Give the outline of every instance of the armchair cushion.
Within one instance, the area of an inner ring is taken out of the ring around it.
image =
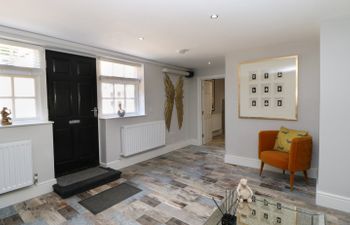
[[[277,136],[277,138],[275,142],[274,149],[283,152],[289,152],[292,142],[293,139],[296,138],[305,137],[309,134],[308,133],[307,131],[298,130],[294,130],[283,127],[281,127],[279,132]]]
[[[287,170],[288,169],[289,161],[289,153],[275,150],[267,150],[269,151],[265,151],[261,152],[260,158],[263,162],[279,168]]]

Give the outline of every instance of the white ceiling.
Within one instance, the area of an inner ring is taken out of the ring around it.
[[[209,66],[222,65],[226,53],[241,49],[268,46],[278,43],[292,42],[304,39],[318,38],[320,22],[329,18],[350,16],[350,0],[21,0],[0,0],[1,9],[0,18],[0,25],[8,26],[94,46],[113,50],[166,63],[192,68],[208,67],[208,60],[213,63]],[[177,50],[184,48],[191,49],[186,55],[177,54]],[[209,19],[212,13],[218,14],[220,19],[216,20]],[[144,37],[143,41],[137,40],[140,36]]]

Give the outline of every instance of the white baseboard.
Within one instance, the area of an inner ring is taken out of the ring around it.
[[[325,192],[317,190],[316,193],[316,204],[322,206],[339,210],[350,213],[350,198]]]
[[[145,161],[159,156],[170,152],[187,146],[190,145],[196,145],[197,140],[193,139],[189,139],[189,140],[179,142],[161,147],[157,149],[152,150],[136,155],[125,158],[123,158],[110,162],[106,163],[102,162],[99,164],[104,167],[109,167],[113,169],[120,169]]]
[[[57,183],[56,179],[51,179],[31,186],[6,193],[0,195],[0,209],[11,205],[31,199],[41,195],[49,193],[53,191],[52,185],[56,184]]]
[[[225,154],[225,163],[233,164],[243,166],[260,169],[261,162],[259,159],[253,158],[243,157],[230,154]],[[318,174],[317,168],[310,168],[308,171],[308,176],[312,178],[317,178]],[[269,165],[265,165],[263,170],[267,170],[277,172],[281,172],[281,170],[270,166]],[[299,171],[296,175],[302,175]]]

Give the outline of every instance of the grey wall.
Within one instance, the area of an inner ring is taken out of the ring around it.
[[[150,63],[144,63],[145,97],[146,116],[131,118],[101,119],[100,124],[101,157],[101,162],[108,163],[120,159],[122,160],[121,153],[121,148],[120,127],[127,125],[160,120],[164,120],[164,113],[163,115],[164,108],[165,94],[163,82],[163,78],[164,76],[162,72],[163,66],[157,65]],[[194,138],[193,131],[191,125],[192,117],[191,110],[195,112],[194,106],[190,104],[190,100],[193,94],[191,87],[195,80],[186,78],[184,80],[184,118],[182,130],[178,130],[176,111],[174,106],[172,121],[170,132],[166,132],[166,144],[168,145]],[[170,75],[174,85],[178,77],[179,76]]]
[[[251,160],[258,160],[257,148],[258,144],[258,131],[263,130],[278,129],[282,126],[297,129],[303,129],[308,130],[313,137],[313,154],[312,167],[317,167],[318,163],[319,121],[319,87],[320,83],[319,66],[319,40],[311,40],[301,43],[283,44],[277,45],[267,48],[255,49],[239,52],[231,53],[226,56],[226,136],[226,153],[235,157],[242,157]],[[238,98],[237,65],[241,62],[271,57],[285,56],[299,54],[299,96],[298,121],[243,119],[238,119]]]
[[[212,75],[220,75],[225,74],[225,63],[221,64],[215,65],[209,65],[205,67],[199,68],[195,70],[195,77],[207,76]]]
[[[44,124],[42,125],[35,125],[16,127],[4,127],[0,128],[0,143],[5,143],[17,141],[28,140],[32,140],[33,163],[33,167],[34,173],[38,173],[38,185],[31,186],[30,188],[26,188],[18,190],[13,192],[0,195],[0,208],[10,204],[28,199],[44,193],[52,191],[51,185],[55,184],[54,169],[54,164],[52,130],[52,124]]]
[[[350,109],[350,90],[349,86],[350,82],[349,63],[350,41],[350,19],[342,21],[336,21],[324,23],[321,27],[321,94],[320,117],[320,150],[319,177],[317,187],[317,203],[329,207],[333,207],[342,210],[350,212],[350,184],[347,173],[350,171],[350,162],[349,135],[350,119],[349,115]]]

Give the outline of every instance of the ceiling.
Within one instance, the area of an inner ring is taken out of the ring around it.
[[[191,68],[198,68],[223,65],[225,54],[238,50],[269,46],[279,43],[293,42],[306,39],[318,38],[320,23],[327,19],[346,16],[350,15],[350,0],[344,0],[58,0],[0,0],[1,9],[0,20],[0,25],[16,28],[120,52],[175,65]],[[176,52],[180,49],[191,49],[188,53],[182,55]],[[215,20],[209,18],[212,13],[218,14],[219,18]],[[144,37],[142,42],[138,37]],[[209,60],[212,65],[207,65]]]

